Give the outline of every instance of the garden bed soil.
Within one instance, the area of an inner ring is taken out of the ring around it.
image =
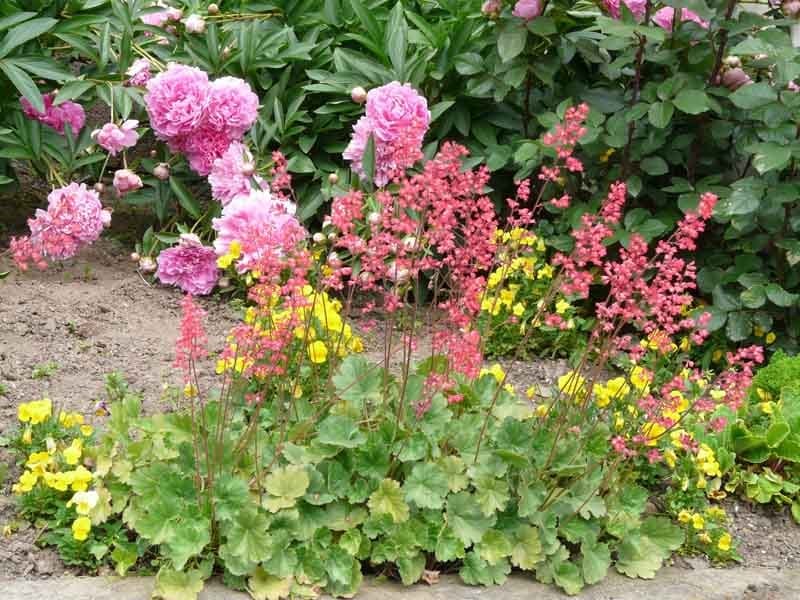
[[[17,404],[48,396],[60,407],[91,415],[95,402],[103,397],[103,381],[107,374],[116,370],[125,376],[132,389],[143,392],[145,412],[168,408],[172,400],[164,391],[181,383],[172,366],[174,345],[178,330],[181,294],[177,290],[149,285],[135,270],[126,249],[116,241],[102,240],[73,260],[42,272],[16,273],[7,257],[0,259],[0,271],[12,270],[0,287],[0,438],[10,435],[17,424]],[[785,511],[756,507],[735,499],[725,505],[733,520],[733,531],[739,541],[744,567],[791,568],[800,567],[800,529]],[[32,578],[53,577],[69,573],[53,551],[38,548],[35,543],[39,533],[34,525],[16,522],[10,488],[16,472],[14,468],[3,478],[3,465],[9,463],[10,453],[0,447],[0,529],[8,524],[13,531],[0,536],[0,573],[2,577]],[[513,361],[499,361],[508,371],[510,381],[520,389],[550,383],[567,368],[565,362],[549,360]],[[221,349],[227,331],[236,321],[236,314],[228,305],[213,299],[200,300],[209,313],[207,326],[212,353]],[[679,568],[706,568],[704,559],[675,557],[674,564]],[[202,370],[201,384],[210,384],[213,370],[209,361]],[[381,355],[380,350],[367,339],[368,355]],[[756,595],[747,597],[763,599],[774,596]]]

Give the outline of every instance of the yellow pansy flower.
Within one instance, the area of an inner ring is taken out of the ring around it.
[[[317,340],[308,345],[308,355],[312,363],[319,364],[326,362],[328,355],[328,349],[324,342]]]
[[[689,511],[685,510],[681,510],[678,515],[678,521],[682,523],[687,523],[692,520],[692,515]]]
[[[769,415],[773,414],[774,410],[774,402],[770,401],[760,402],[759,406],[762,412]]]
[[[652,373],[646,369],[638,365],[633,367],[630,374],[630,380],[634,387],[644,395],[646,395],[649,391],[649,385],[652,380]]]
[[[671,448],[664,451],[663,455],[665,461],[669,468],[674,469],[677,461],[677,456],[675,452]]]
[[[30,427],[27,427],[24,431],[21,439],[24,445],[29,445],[32,443],[32,431]]]
[[[99,498],[98,492],[91,490],[93,491],[84,491],[76,492],[68,502],[67,507],[75,506],[75,509],[78,514],[84,516],[89,515],[90,511],[97,505]]]
[[[515,316],[519,317],[523,315],[525,311],[525,307],[523,303],[517,302],[512,308],[512,312]]]
[[[537,387],[535,386],[532,386],[528,387],[525,393],[527,398],[532,399],[537,393]]]
[[[659,438],[666,432],[666,428],[656,422],[647,422],[642,428],[642,432],[646,439],[646,445],[651,446],[655,446],[657,443]]]
[[[705,521],[701,514],[692,514],[692,527],[696,530],[702,530],[705,525]]]
[[[707,544],[711,543],[711,537],[707,532],[703,532],[698,535],[698,538],[702,543]]]
[[[93,477],[92,473],[82,465],[79,465],[75,470],[64,473],[65,480],[68,482],[73,491],[86,491],[91,483],[92,483]]]
[[[76,438],[72,442],[70,446],[64,449],[62,453],[64,458],[68,465],[77,465],[82,453],[82,441]]]
[[[558,390],[568,396],[573,396],[578,399],[585,394],[585,378],[574,371],[570,371],[559,377],[557,381]]]
[[[28,422],[32,425],[40,424],[51,416],[52,412],[52,401],[46,398],[41,400],[27,403],[19,405],[18,410],[18,417],[21,422]]]
[[[732,536],[727,532],[722,535],[718,541],[717,547],[724,552],[728,552],[731,548]]]
[[[80,428],[81,433],[84,437],[88,437],[92,435],[93,431],[93,427],[91,425],[85,424],[86,425],[81,425]]]
[[[479,373],[479,379],[485,375],[490,375],[495,378],[498,383],[505,380],[506,374],[500,364],[495,363],[491,367],[487,368],[482,368]]]
[[[91,520],[85,516],[80,516],[72,523],[72,530],[74,539],[78,541],[82,541],[86,540],[91,529]]]
[[[19,491],[23,493],[30,492],[36,484],[38,480],[38,475],[35,473],[27,470],[19,477]]]
[[[52,463],[52,459],[49,453],[45,451],[42,452],[32,453],[26,462],[26,467],[30,469],[35,473],[42,475]]]
[[[571,307],[570,303],[564,299],[560,299],[555,305],[555,309],[557,314],[562,315]]]
[[[554,272],[554,266],[547,264],[540,268],[537,273],[536,278],[539,279],[552,279]]]
[[[769,345],[775,342],[776,338],[776,334],[772,332],[768,332],[765,338],[765,343]]]

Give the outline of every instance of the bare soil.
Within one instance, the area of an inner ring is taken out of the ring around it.
[[[102,240],[73,260],[53,267],[43,273],[17,274],[7,258],[0,257],[0,272],[11,270],[11,274],[0,283],[0,440],[16,427],[17,404],[46,396],[65,409],[90,414],[96,401],[102,397],[104,377],[113,370],[124,374],[132,389],[143,392],[146,412],[165,407],[167,386],[180,384],[179,377],[172,368],[174,343],[178,333],[181,294],[177,290],[150,285],[138,275],[128,257],[129,250],[116,241]],[[733,531],[740,542],[740,551],[747,567],[787,568],[800,565],[800,529],[785,511],[751,506],[739,500],[731,500],[726,507],[733,520]],[[14,500],[9,494],[15,467],[4,478],[2,469],[11,457],[0,446],[0,528],[6,525],[22,526],[10,536],[0,536],[0,573],[6,577],[52,577],[68,572],[53,551],[40,549],[35,544],[38,533],[34,526],[15,522]],[[500,361],[509,373],[510,381],[521,389],[534,384],[549,384],[568,368],[565,361],[540,360],[536,361]],[[228,305],[213,298],[201,301],[208,312],[207,326],[212,353],[221,349],[227,332],[238,317]],[[676,559],[676,565],[689,568],[700,567],[698,559]],[[368,340],[368,353],[378,355],[381,351]],[[207,378],[213,370],[206,367]]]

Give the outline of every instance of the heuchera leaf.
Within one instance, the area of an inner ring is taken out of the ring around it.
[[[400,523],[406,521],[409,516],[409,508],[403,498],[399,483],[389,478],[382,480],[378,488],[370,497],[368,502],[368,506],[372,515],[378,516],[383,515],[388,515],[394,523]]]

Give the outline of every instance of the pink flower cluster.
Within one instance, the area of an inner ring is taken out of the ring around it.
[[[97,192],[87,188],[85,184],[73,183],[53,191],[48,195],[48,207],[46,211],[37,208],[35,218],[28,220],[30,235],[22,238],[11,238],[11,248],[14,260],[21,270],[27,270],[29,263],[34,263],[40,269],[46,268],[45,257],[59,260],[72,257],[83,247],[96,241],[103,229],[110,224],[111,215],[108,210],[103,209]]]
[[[351,162],[354,170],[363,178],[367,175],[363,169],[363,158],[370,136],[373,138],[375,150],[375,168],[374,183],[379,187],[383,187],[393,179],[399,176],[422,157],[421,145],[430,123],[430,115],[425,98],[418,93],[408,84],[393,82],[369,91],[366,101],[366,114],[355,124],[353,136],[342,157]]]
[[[248,196],[252,190],[254,182],[257,188],[263,188],[262,181],[258,176],[254,176],[255,165],[252,155],[246,146],[238,141],[233,141],[220,158],[214,160],[208,179],[212,192],[213,197],[220,201],[224,206],[239,196]]]
[[[621,0],[630,11],[638,22],[645,20],[647,0]],[[603,3],[606,9],[613,18],[617,19],[621,18],[621,8],[620,0],[603,0]]]
[[[198,237],[193,234],[182,234],[178,245],[162,251],[157,258],[158,267],[156,273],[157,278],[164,284],[176,286],[188,294],[195,295],[207,295],[214,289],[219,277],[219,271],[216,263],[217,257],[213,248],[204,246]]]
[[[654,14],[652,21],[662,28],[668,31],[672,31],[675,11],[674,7],[663,7]],[[704,29],[708,29],[709,25],[709,21],[703,19],[694,12],[684,7],[681,11],[681,22],[691,21],[697,24]]]
[[[165,140],[173,151],[186,153],[193,171],[205,176],[211,172],[214,161],[223,155],[232,142],[240,140],[257,118],[259,99],[244,80],[232,77],[224,77],[209,83],[207,74],[198,68],[172,63],[167,69],[148,82],[145,102],[153,130],[160,139]]]
[[[240,195],[232,199],[224,208],[220,217],[213,219],[212,226],[218,233],[214,246],[218,257],[228,253],[233,242],[239,243],[241,256],[236,263],[237,272],[242,273],[254,269],[261,263],[267,261],[271,255],[281,256],[286,249],[294,246],[305,237],[305,231],[294,216],[297,207],[291,202],[276,197],[267,190],[252,190],[249,195]]]
[[[137,142],[140,137],[136,129],[140,123],[136,120],[126,120],[120,127],[114,123],[107,123],[100,129],[93,131],[91,135],[96,142],[113,156],[127,148],[133,147]]]
[[[67,101],[54,105],[55,93],[49,93],[42,96],[44,103],[45,111],[41,112],[35,109],[25,97],[20,99],[24,114],[30,119],[36,120],[54,129],[60,134],[64,135],[65,125],[69,125],[73,135],[77,135],[85,124],[85,111],[81,105],[71,101]]]
[[[151,78],[150,63],[147,59],[141,58],[134,61],[133,63],[126,72],[129,78],[125,83],[127,85],[137,87],[145,86]]]
[[[160,7],[164,10],[155,11],[142,15],[141,19],[144,24],[156,27],[161,27],[170,21],[176,22],[180,20],[182,16],[182,10],[173,7],[167,6],[160,2],[155,2],[154,7]]]

